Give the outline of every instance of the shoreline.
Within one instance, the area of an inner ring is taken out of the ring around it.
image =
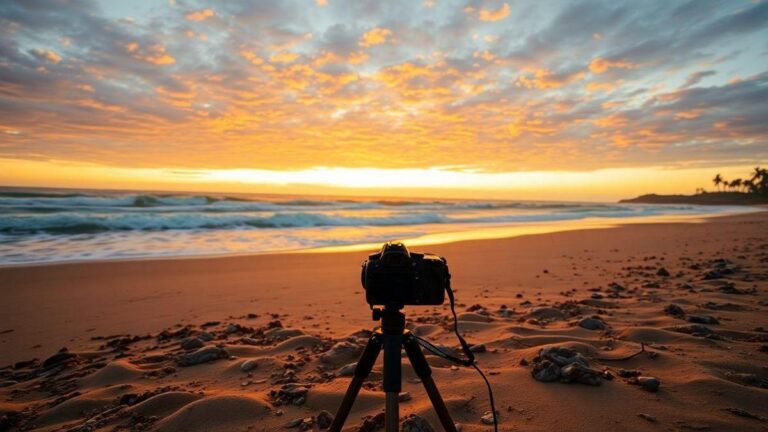
[[[512,224],[508,223],[485,224],[481,227],[427,234],[409,238],[391,239],[404,242],[410,246],[418,247],[449,244],[470,241],[507,239],[516,237],[582,230],[596,230],[643,224],[690,223],[705,223],[710,219],[768,211],[768,206],[733,206],[741,208],[737,211],[723,212],[713,214],[703,213],[696,214],[644,216],[619,218],[603,217],[591,217],[580,219],[557,221],[541,221]],[[294,249],[234,253],[138,256],[132,257],[60,260],[13,263],[0,263],[0,269],[22,267],[40,267],[97,263],[114,263],[118,262],[211,259],[221,259],[238,257],[327,253],[340,253],[378,250],[382,242],[339,245]],[[663,206],[667,204],[657,204]]]

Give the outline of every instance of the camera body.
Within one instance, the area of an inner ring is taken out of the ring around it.
[[[362,263],[361,280],[362,284],[366,291],[366,301],[371,305],[395,305],[399,306],[412,305],[440,305],[444,303],[445,293],[450,286],[450,275],[445,258],[433,254],[409,252],[403,243],[389,242],[384,244],[379,252],[371,255]]]

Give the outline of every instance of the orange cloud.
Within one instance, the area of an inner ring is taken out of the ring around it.
[[[359,40],[359,45],[363,47],[368,47],[382,44],[386,43],[388,38],[392,35],[392,31],[386,28],[374,28],[363,34],[363,35],[360,41]]]
[[[299,58],[299,54],[292,52],[286,51],[282,51],[272,55],[270,58],[271,62],[288,64],[293,62]]]
[[[198,11],[191,12],[186,15],[186,18],[191,21],[198,22],[205,20],[211,17],[216,16],[214,10],[210,9],[205,9]]]
[[[619,115],[612,115],[605,117],[599,118],[594,120],[593,123],[599,127],[603,128],[620,127],[627,125],[628,121],[626,117]]]
[[[508,3],[504,3],[499,9],[495,10],[491,10],[481,9],[478,14],[480,21],[487,21],[492,22],[501,20],[509,16],[511,9]]]
[[[638,65],[625,61],[621,60],[611,61],[599,57],[592,60],[589,65],[589,70],[593,73],[597,74],[601,74],[612,68],[629,69],[636,68]]]
[[[253,52],[246,49],[242,49],[240,52],[241,56],[242,56],[251,63],[255,65],[260,65],[264,63],[263,59],[261,59],[258,55]]]
[[[56,64],[62,60],[62,57],[54,51],[42,49],[34,49],[32,52],[34,56],[41,60]]]
[[[136,41],[125,45],[126,51],[131,54],[133,58],[147,63],[159,65],[166,65],[175,63],[175,58],[166,53],[165,48],[161,45],[157,44],[144,48],[142,48]]]

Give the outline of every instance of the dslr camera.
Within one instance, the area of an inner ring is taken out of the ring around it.
[[[372,306],[376,305],[393,306],[418,305],[440,305],[444,303],[445,293],[450,287],[450,276],[446,259],[437,255],[426,253],[409,252],[404,243],[394,242],[386,242],[378,253],[369,255],[368,259],[362,263],[361,281],[366,293],[366,301]]]

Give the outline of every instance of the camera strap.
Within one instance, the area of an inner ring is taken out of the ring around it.
[[[455,299],[453,291],[449,283],[446,290],[449,298],[450,307],[454,320],[454,331],[459,341],[465,356],[468,357],[465,359],[456,359],[461,364],[465,366],[471,366],[475,364],[475,358],[474,354],[471,350],[469,345],[460,333],[458,329],[458,320],[455,308]]]
[[[458,329],[458,320],[455,308],[455,301],[454,294],[449,284],[447,284],[446,290],[448,294],[450,304],[450,308],[454,319],[454,332],[467,359],[463,359],[449,354],[425,339],[418,336],[413,335],[423,348],[438,356],[457,364],[474,368],[480,375],[484,381],[487,387],[493,420],[494,431],[498,431],[498,421],[492,389],[491,385],[487,378],[476,362],[474,354],[471,350],[469,345],[460,333]]]

